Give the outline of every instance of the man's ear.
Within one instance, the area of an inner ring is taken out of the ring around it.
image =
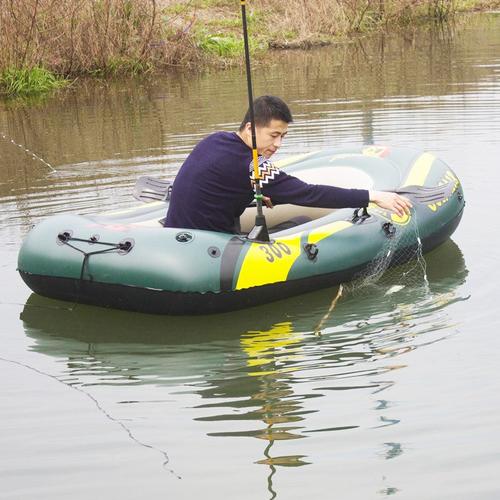
[[[250,133],[251,133],[251,122],[246,122],[244,129],[246,131]]]

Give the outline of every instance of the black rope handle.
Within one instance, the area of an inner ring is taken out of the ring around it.
[[[105,242],[99,241],[98,235],[93,235],[88,239],[72,237],[72,231],[63,231],[58,234],[57,238],[60,243],[66,245],[84,255],[79,281],[82,282],[88,263],[90,256],[100,254],[109,253],[116,250],[119,254],[124,255],[130,252],[134,245],[134,240],[128,238],[117,243]],[[90,252],[86,252],[69,242],[71,241],[87,243],[92,245],[96,244],[110,247]],[[93,278],[90,273],[88,275],[91,282]]]

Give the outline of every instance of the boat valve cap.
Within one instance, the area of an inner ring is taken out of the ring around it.
[[[220,257],[221,253],[221,251],[218,247],[214,246],[212,246],[207,249],[208,254],[212,257],[215,258],[216,258]]]
[[[175,238],[177,242],[183,243],[187,243],[191,242],[194,238],[194,236],[192,233],[185,231],[176,234]]]

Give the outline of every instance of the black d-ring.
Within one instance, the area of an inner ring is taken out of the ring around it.
[[[72,238],[73,232],[72,230],[64,230],[59,233],[58,233],[56,241],[58,245],[62,245],[66,243]]]
[[[314,261],[318,255],[319,251],[318,247],[314,244],[309,243],[304,245],[304,249],[309,260]]]
[[[129,253],[131,251],[135,244],[135,240],[131,238],[126,239],[122,240],[118,243],[118,252],[120,255],[124,255]]]
[[[366,207],[362,207],[355,210],[352,217],[351,222],[354,224],[358,224],[363,222],[367,219],[371,217],[371,216],[368,212]]]
[[[391,222],[387,222],[383,224],[382,223],[382,228],[387,238],[393,238],[396,233],[396,227]]]

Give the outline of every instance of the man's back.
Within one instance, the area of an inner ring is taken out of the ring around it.
[[[182,166],[178,173],[173,185],[170,203],[165,225],[167,227],[201,229],[225,232],[234,232],[235,220],[252,200],[253,192],[249,176],[249,167],[252,158],[251,151],[237,134],[228,132],[216,132],[203,139],[194,149]]]

